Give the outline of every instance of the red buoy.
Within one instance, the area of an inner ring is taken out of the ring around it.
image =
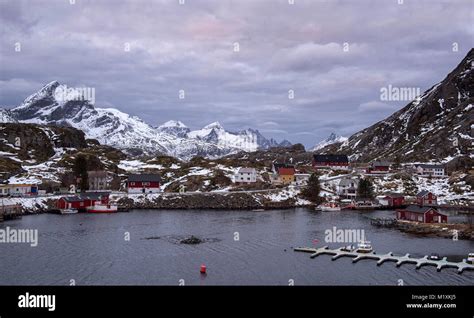
[[[206,274],[206,267],[203,263],[200,267],[200,273],[202,274]]]

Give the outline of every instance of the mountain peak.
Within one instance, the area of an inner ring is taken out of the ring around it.
[[[207,125],[204,127],[202,128],[205,129],[216,129],[221,130],[219,129],[224,129],[222,125],[217,121],[216,121],[212,123]]]
[[[404,107],[386,118],[354,134],[344,143],[340,145],[330,145],[321,151],[325,153],[337,153],[349,155],[352,161],[366,162],[382,158],[392,160],[398,160],[422,162],[433,160],[440,162],[446,162],[456,157],[471,156],[472,150],[472,139],[470,123],[472,117],[474,77],[471,64],[474,57],[474,48],[463,59],[443,80],[426,91],[415,101],[409,103]]]
[[[346,137],[341,136],[333,132],[327,137],[327,138],[321,141],[310,150],[312,151],[316,151],[325,147],[336,143],[342,143],[348,140],[348,138]]]
[[[187,126],[183,123],[180,121],[173,120],[169,120],[158,127],[159,128],[170,128],[174,127],[181,128],[187,128]]]
[[[49,98],[54,99],[53,95],[56,88],[60,85],[58,81],[53,81],[45,85],[35,93],[32,94],[25,99],[20,106],[16,107],[18,108],[16,109],[27,108],[36,101],[45,98]]]

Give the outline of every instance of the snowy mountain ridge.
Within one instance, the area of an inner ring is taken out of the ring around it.
[[[289,145],[287,141],[280,143],[262,136],[258,130],[249,129],[238,132],[229,132],[218,122],[211,123],[199,130],[191,131],[186,125],[179,121],[168,121],[157,127],[152,127],[137,116],[133,116],[113,108],[99,108],[94,106],[90,99],[85,98],[82,91],[73,89],[61,84],[57,81],[53,81],[25,99],[18,107],[8,110],[0,110],[0,121],[5,122],[15,122],[74,127],[83,131],[88,139],[96,139],[102,144],[112,146],[123,150],[133,155],[144,155],[163,154],[170,155],[187,161],[196,155],[211,158],[216,158],[241,151],[254,151],[258,149],[265,149],[276,146]]]
[[[330,145],[337,143],[342,143],[348,140],[348,138],[346,137],[341,136],[334,133],[331,133],[327,138],[321,141],[312,148],[311,147],[310,151],[316,151]]]
[[[334,153],[347,154],[352,161],[368,162],[372,160],[389,159],[396,161],[427,162],[427,161],[446,162],[458,157],[468,157],[473,158],[473,145],[472,124],[474,120],[474,74],[473,70],[474,56],[474,49],[471,49],[457,67],[452,71],[440,82],[434,85],[420,96],[398,111],[381,121],[352,135],[348,140],[341,143],[334,143],[317,150],[318,153],[325,154]]]

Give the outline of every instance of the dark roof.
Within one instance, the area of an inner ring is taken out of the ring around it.
[[[273,163],[274,168],[277,170],[281,168],[293,168],[294,170],[294,165],[290,164],[282,163]]]
[[[429,169],[444,168],[444,166],[440,164],[419,164],[415,165],[418,167],[422,167],[424,169]]]
[[[128,177],[128,181],[131,182],[161,182],[161,178],[159,174],[130,174]]]
[[[375,161],[370,164],[374,167],[381,166],[391,166],[391,162],[385,161]]]
[[[62,197],[62,199],[68,202],[79,202],[83,201],[83,199],[77,196],[71,196],[67,197]]]
[[[421,206],[415,205],[410,205],[403,211],[406,211],[414,213],[418,213],[423,214],[431,210],[434,210],[440,214],[445,215],[437,210],[436,208],[432,207]]]
[[[395,198],[405,197],[404,196],[404,195],[400,193],[390,193],[385,195],[388,197]]]
[[[349,162],[347,155],[320,155],[316,154],[312,156],[315,162]]]
[[[95,171],[88,171],[88,177],[90,178],[97,177],[101,178],[99,177],[107,177],[107,172],[105,171],[93,170]]]
[[[97,200],[101,199],[102,196],[107,196],[107,197],[111,194],[108,192],[84,192],[86,193],[81,193],[80,192],[79,197],[83,199]]]
[[[415,196],[419,197],[423,197],[429,194],[431,192],[427,190],[423,190],[421,191]]]

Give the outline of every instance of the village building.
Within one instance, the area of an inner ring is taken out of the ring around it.
[[[106,171],[94,170],[96,171],[88,171],[88,176],[89,190],[106,190],[110,188],[110,185],[108,181],[108,175]]]
[[[294,174],[295,178],[295,181],[296,185],[305,185],[307,184],[309,179],[311,175],[312,174],[304,173],[296,173]]]
[[[390,171],[391,163],[387,161],[373,161],[375,162],[371,162],[366,172],[369,173],[379,174],[382,173],[387,173]]]
[[[339,181],[339,183],[337,187],[337,194],[342,197],[347,198],[355,198],[357,195],[357,190],[359,183],[359,179],[343,178]]]
[[[272,167],[272,183],[279,184],[289,184],[295,181],[295,169],[294,165],[288,164],[286,164],[274,163]]]
[[[387,195],[386,195],[378,200],[381,205],[385,207],[399,208],[405,205],[404,196],[403,194],[397,193],[391,193]]]
[[[349,167],[349,160],[347,156],[348,155],[320,155],[317,154],[313,155],[313,167],[316,169],[324,169],[343,170],[347,170]]]
[[[132,194],[143,193],[156,193],[160,192],[160,187],[161,179],[160,175],[156,174],[132,174],[128,176],[127,185],[127,189],[128,193]]]
[[[437,177],[442,177],[446,176],[444,166],[439,164],[419,164],[415,165],[415,171],[418,175],[422,176]]]
[[[416,200],[417,204],[421,206],[428,205],[437,205],[437,196],[432,193],[432,192],[425,190],[423,190],[416,195]]]
[[[447,215],[439,212],[436,208],[419,206],[414,205],[410,205],[405,209],[397,210],[397,219],[401,220],[405,220],[424,223],[447,223],[448,219]]]
[[[0,196],[31,196],[38,195],[38,186],[35,184],[0,184]]]
[[[91,207],[97,204],[108,204],[109,200],[109,192],[84,192],[86,193],[81,193],[77,195],[71,196],[65,196],[57,200],[56,207],[61,210],[68,209],[76,209],[80,211],[85,211],[89,207]]]
[[[237,173],[234,177],[234,182],[237,183],[255,183],[257,180],[257,173],[255,168],[240,168]]]
[[[83,199],[82,199],[78,196],[70,196],[66,197],[62,197],[57,201],[56,206],[57,208],[62,210],[66,209],[70,209],[85,210],[86,208],[85,204]]]

